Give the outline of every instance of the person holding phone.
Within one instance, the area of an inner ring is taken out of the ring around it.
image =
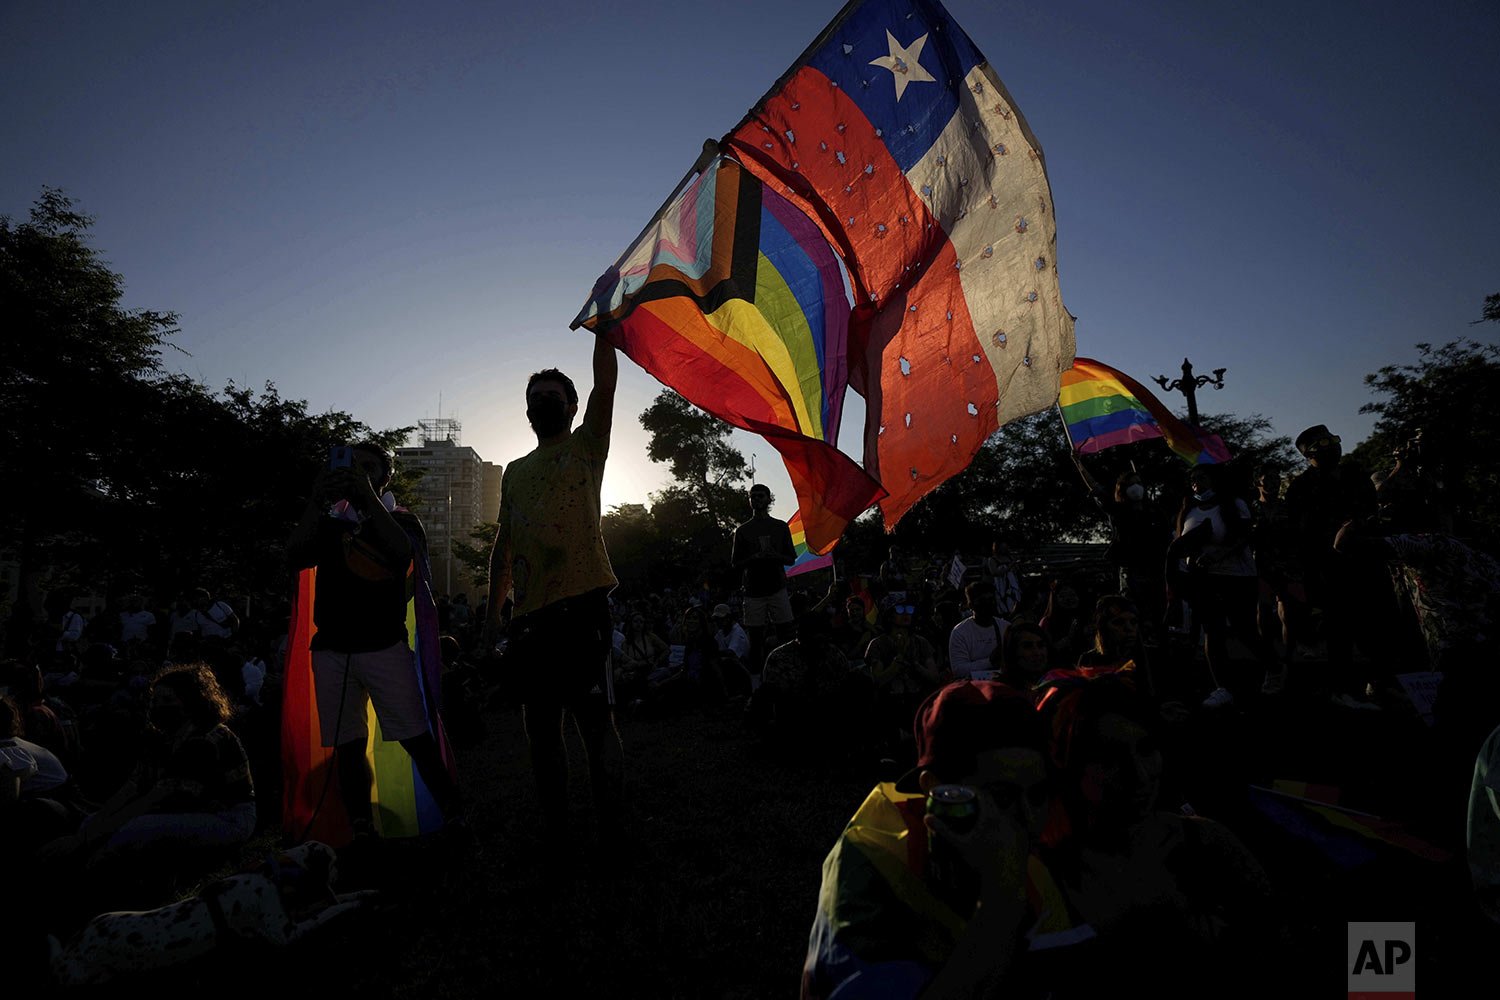
[[[389,452],[372,441],[332,448],[328,465],[315,480],[308,505],[287,543],[288,562],[295,569],[317,567],[313,614],[316,631],[311,642],[313,680],[323,746],[334,748],[342,800],[358,841],[374,835],[371,795],[372,776],[366,756],[366,706],[372,702],[384,739],[399,742],[412,759],[450,828],[467,829],[457,783],[442,757],[432,729],[407,630],[407,571],[414,557],[425,559],[425,533],[418,517],[398,507],[388,490],[395,464]]]

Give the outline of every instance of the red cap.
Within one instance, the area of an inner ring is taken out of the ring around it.
[[[948,684],[927,697],[916,712],[913,729],[917,750],[917,766],[897,783],[900,791],[919,791],[918,776],[921,770],[937,770],[954,779],[972,769],[979,754],[988,750],[1021,746],[1045,752],[1045,731],[1030,699],[1015,689],[1001,682],[963,680]]]

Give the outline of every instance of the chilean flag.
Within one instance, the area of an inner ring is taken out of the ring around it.
[[[963,468],[1000,424],[1051,406],[1058,398],[1060,376],[1074,361],[1073,319],[1062,305],[1057,272],[1053,206],[1040,146],[1004,86],[966,34],[935,0],[858,0],[851,2],[721,146],[814,219],[844,261],[855,299],[849,342],[850,385],[866,399],[864,469],[889,492],[880,505],[890,527],[921,497]]]

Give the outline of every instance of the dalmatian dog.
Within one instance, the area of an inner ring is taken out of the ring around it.
[[[51,969],[60,986],[96,985],[124,975],[146,973],[180,964],[213,952],[220,944],[235,941],[258,942],[278,947],[293,944],[341,914],[355,910],[379,894],[373,890],[335,895],[336,855],[331,846],[311,840],[258,863],[251,870],[208,884],[196,896],[152,910],[111,912],[97,915],[65,945],[51,938]]]

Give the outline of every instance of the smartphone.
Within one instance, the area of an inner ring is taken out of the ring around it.
[[[352,448],[348,446],[333,446],[330,452],[329,467],[332,470],[343,468],[348,468],[352,466]]]

